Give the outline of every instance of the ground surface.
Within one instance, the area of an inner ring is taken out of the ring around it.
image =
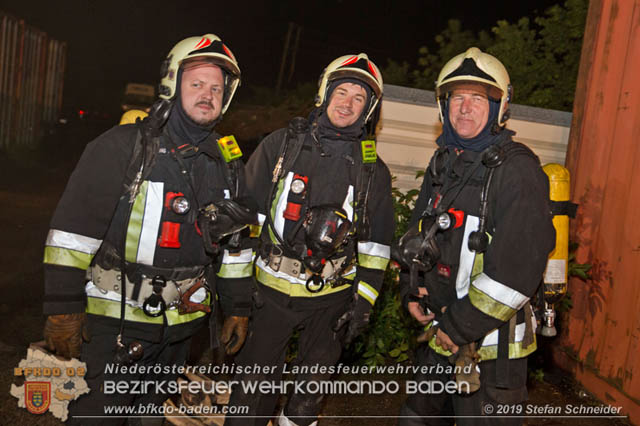
[[[13,376],[13,369],[25,355],[29,343],[41,340],[44,321],[41,311],[43,284],[42,260],[43,246],[49,228],[48,223],[68,177],[81,152],[83,145],[105,127],[105,123],[97,124],[77,122],[67,126],[45,140],[44,149],[22,157],[21,161],[15,161],[0,153],[0,271],[0,363],[0,425],[59,425],[59,421],[49,414],[37,416],[17,407],[16,399],[9,395],[10,384],[19,382]],[[403,392],[395,394],[369,395],[329,396],[323,414],[328,417],[321,424],[328,425],[394,425],[396,419],[383,417],[364,419],[357,416],[392,416],[397,413],[405,397]],[[530,403],[539,406],[563,407],[567,405],[601,405],[565,375],[546,368],[544,380],[532,383],[530,387]],[[528,425],[628,425],[624,420],[599,418],[529,418],[524,421]],[[386,379],[402,381],[403,377],[392,377]],[[331,416],[350,416],[350,418],[339,418]]]

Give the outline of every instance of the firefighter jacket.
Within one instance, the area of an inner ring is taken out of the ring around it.
[[[351,237],[352,250],[350,263],[340,273],[344,280],[334,280],[317,293],[310,293],[304,285],[310,276],[308,270],[285,272],[268,263],[270,256],[282,249],[274,233],[295,245],[304,244],[305,230],[296,227],[296,221],[284,218],[289,202],[294,201],[303,206],[300,215],[304,219],[305,209],[328,204],[342,207],[347,214],[349,220],[353,222],[358,190],[359,177],[362,168],[361,142],[319,138],[309,131],[298,139],[303,142],[293,166],[286,170],[272,192],[272,177],[287,130],[281,129],[267,136],[260,144],[247,163],[246,170],[249,190],[258,203],[261,228],[261,248],[255,262],[256,279],[261,284],[295,299],[299,306],[317,307],[345,296],[344,292],[354,286],[353,290],[373,305],[381,289],[384,272],[390,259],[390,245],[394,232],[394,217],[389,169],[379,157],[374,166],[368,197],[367,213],[370,224],[370,232],[367,240],[358,240],[355,236]],[[308,180],[303,199],[293,193],[291,186],[294,177],[303,177]],[[273,222],[269,225],[267,209]],[[293,256],[284,249],[284,256]]]
[[[139,130],[137,125],[116,126],[88,144],[68,183],[52,219],[44,254],[45,280],[44,315],[85,312],[120,321],[120,294],[106,291],[89,281],[85,287],[87,269],[102,257],[105,269],[120,268],[122,256],[127,260],[127,276],[136,283],[136,273],[169,275],[167,279],[190,278],[201,273],[212,260],[205,252],[202,237],[196,223],[198,208],[231,195],[230,186],[223,171],[226,166],[216,142],[220,136],[214,133],[199,145],[197,153],[182,156],[182,167],[176,158],[176,146],[164,127],[150,173],[141,184],[128,219],[129,195],[124,189],[131,183],[126,177]],[[222,247],[217,274],[217,291],[227,315],[248,315],[250,309],[252,248],[244,246],[232,253]],[[126,304],[126,320],[135,328],[144,325],[163,324],[163,317],[149,317],[137,306]],[[205,317],[205,313],[197,312],[180,315],[174,307],[166,311],[166,326],[180,326]],[[179,214],[171,209],[169,200],[178,195],[184,196],[191,206],[188,214]],[[246,197],[243,167],[238,167],[239,197]],[[210,296],[203,290],[202,303],[210,303]],[[166,238],[169,230],[174,234]]]
[[[436,321],[444,332],[458,345],[479,341],[481,359],[496,359],[498,351],[499,328],[508,321],[515,325],[509,332],[509,359],[521,358],[536,350],[535,333],[536,323],[528,302],[540,284],[549,253],[555,244],[555,233],[549,207],[549,190],[548,179],[540,167],[537,157],[524,145],[511,141],[512,131],[504,130],[502,135],[506,159],[495,170],[488,194],[488,224],[489,244],[484,253],[478,253],[468,248],[469,235],[479,227],[481,193],[487,168],[481,162],[482,153],[466,150],[461,152],[449,147],[440,149],[441,158],[431,163],[427,169],[411,222],[416,222],[435,199],[448,204],[450,197],[460,189],[458,196],[444,208],[454,209],[462,220],[457,227],[436,233],[436,242],[442,254],[435,267],[424,274],[424,283],[429,295],[430,308],[436,315]],[[450,354],[435,344],[435,336],[429,344],[433,349],[445,355]],[[461,189],[466,173],[471,177]],[[437,163],[439,170],[432,176]],[[442,307],[448,308],[441,314]]]

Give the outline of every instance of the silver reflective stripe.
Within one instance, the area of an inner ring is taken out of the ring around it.
[[[377,298],[379,294],[377,290],[364,281],[360,281],[358,284],[358,291],[357,289],[358,294],[365,298],[372,305],[374,305]]]
[[[224,250],[222,261],[223,264],[234,264],[251,263],[253,260],[253,254],[254,254],[253,250],[249,248],[249,249],[242,249],[238,255],[231,255],[228,250]]]
[[[278,417],[278,421],[277,426],[300,426],[292,420],[287,417],[284,413],[284,409]],[[317,420],[313,422],[308,426],[317,426],[318,422]]]
[[[164,182],[149,182],[146,200],[145,204],[144,215],[137,254],[136,258],[138,263],[148,265],[153,265],[154,256],[158,238],[158,231],[161,219],[164,197]]]
[[[467,215],[460,255],[460,263],[456,279],[456,290],[458,299],[461,299],[467,295],[469,290],[470,280],[476,253],[468,249],[468,241],[470,233],[479,229],[479,218],[472,215]]]
[[[498,338],[499,330],[495,329],[484,337],[483,342],[482,340],[481,346],[490,346],[498,344]],[[515,338],[514,342],[521,342],[524,337],[526,327],[526,323],[520,323],[515,326]]]
[[[347,194],[343,203],[342,207],[347,214],[349,220],[353,222],[354,218],[353,219],[354,214],[353,210],[354,198],[354,187],[350,184],[347,191]]]
[[[224,189],[224,199],[231,199],[231,194],[229,189]]]
[[[522,308],[529,298],[521,293],[499,282],[492,279],[484,273],[482,273],[476,278],[472,284],[472,286],[476,288],[496,301],[515,310]]]
[[[89,254],[95,254],[102,243],[102,240],[96,239],[90,237],[54,229],[50,229],[45,244],[46,246],[55,247],[78,251]]]
[[[258,213],[258,218],[259,226],[263,226],[266,219],[266,215],[264,215],[260,213]]]
[[[390,258],[390,246],[373,242],[358,242],[358,253],[363,254],[367,254],[367,255],[380,257],[388,259]]]
[[[284,229],[285,219],[283,216],[284,211],[286,208],[289,190],[294,176],[293,172],[289,172],[284,182],[283,190],[278,200],[275,213],[273,218],[275,231],[282,238],[284,233]]]

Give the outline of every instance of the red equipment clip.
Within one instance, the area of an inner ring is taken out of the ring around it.
[[[457,228],[461,227],[464,221],[464,211],[460,210],[457,210],[453,208],[451,208],[447,211],[455,218],[455,224],[452,228]]]
[[[283,213],[283,217],[286,219],[294,221],[298,221],[300,218],[300,213],[302,205],[300,204],[295,203],[291,202],[288,202],[285,210]]]
[[[179,239],[180,223],[168,222],[162,222],[162,230],[160,238],[158,240],[158,246],[168,248],[179,248],[181,245]]]

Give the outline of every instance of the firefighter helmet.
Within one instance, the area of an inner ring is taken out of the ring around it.
[[[240,70],[234,55],[218,36],[210,33],[202,36],[189,37],[177,43],[169,53],[162,66],[161,70],[160,97],[167,100],[172,99],[176,93],[176,82],[179,68],[186,61],[195,58],[206,60],[218,66],[225,71],[225,94],[222,107],[222,114],[226,111],[240,82]]]
[[[319,79],[319,88],[315,102],[316,107],[320,107],[326,100],[329,84],[332,81],[343,78],[354,78],[364,82],[371,88],[374,94],[374,99],[370,99],[368,108],[365,112],[365,123],[370,119],[373,112],[379,104],[383,93],[383,81],[381,72],[378,68],[368,57],[365,53],[361,53],[342,56],[331,62],[324,70]]]
[[[119,123],[120,125],[136,123],[138,119],[142,120],[148,116],[148,113],[144,111],[136,109],[132,109],[127,111],[123,114]]]
[[[498,117],[498,123],[502,125],[509,117],[506,107],[512,96],[512,88],[507,70],[501,62],[493,56],[483,52],[476,47],[471,47],[465,52],[456,56],[447,62],[442,69],[436,82],[436,97],[439,109],[440,118],[443,122],[443,112],[444,102],[449,94],[458,83],[478,83],[486,88],[488,96],[500,101],[500,107]]]

